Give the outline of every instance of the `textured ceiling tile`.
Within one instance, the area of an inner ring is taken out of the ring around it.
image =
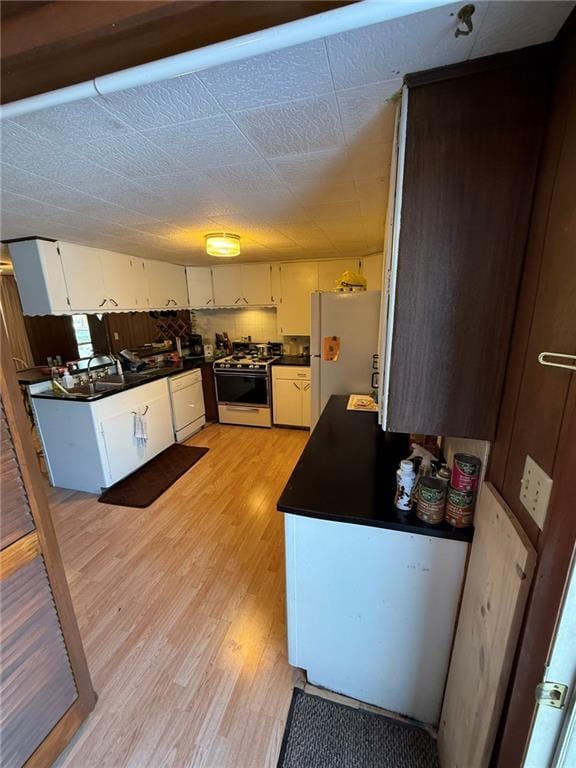
[[[185,75],[160,82],[102,96],[99,103],[136,130],[142,130],[205,118],[221,114],[223,110],[210,95],[195,75]]]
[[[408,73],[466,60],[470,55],[475,35],[454,37],[457,26],[456,14],[462,4],[456,3],[329,37],[326,42],[336,90],[392,79]]]
[[[348,170],[350,175],[355,181],[370,180],[379,180],[388,179],[390,173],[390,169],[393,147],[393,142],[388,143],[370,144],[358,143],[348,148]]]
[[[93,99],[85,99],[80,101],[70,103],[42,110],[18,117],[12,119],[15,123],[57,144],[63,145],[76,144],[86,141],[90,141],[114,135],[125,134],[133,131],[130,127],[104,109]]]
[[[1,124],[2,162],[27,170],[34,171],[35,164],[38,158],[58,152],[58,148],[51,143],[23,129],[18,125],[10,120],[3,120]]]
[[[338,149],[293,155],[274,158],[269,162],[289,185],[296,185],[309,182],[326,184],[337,183],[352,179],[352,175],[348,166],[348,154],[345,146]]]
[[[291,186],[291,191],[298,200],[300,205],[306,207],[320,202],[325,203],[353,202],[357,200],[358,196],[354,182],[348,181],[333,183],[327,183],[319,179],[317,182],[311,181],[305,184],[300,184]]]
[[[130,178],[143,178],[163,174],[176,173],[182,170],[182,159],[178,160],[166,154],[154,144],[147,140],[142,134],[135,133],[128,136],[120,136],[86,144],[76,150],[81,156],[107,169]]]
[[[222,115],[217,117],[146,131],[144,136],[180,162],[180,170],[186,167],[193,169],[204,169],[212,167],[235,164],[240,160],[250,161],[260,159],[258,154],[227,115]]]
[[[250,109],[303,98],[333,91],[333,85],[323,39],[309,43],[253,57],[244,61],[229,64],[203,71],[198,76],[223,107],[229,111]]]
[[[254,192],[270,188],[285,186],[285,181],[264,161],[246,163],[207,169],[203,172],[205,179],[204,184],[208,183],[211,189],[221,190],[225,192],[229,189]]]
[[[556,0],[548,0],[540,1],[535,0],[521,4],[510,2],[489,2],[487,11],[475,37],[471,57],[476,58],[494,54],[499,52],[521,48],[552,40],[569,16],[576,3]]]
[[[370,84],[338,92],[337,97],[344,134],[349,145],[389,142],[393,140],[396,109],[396,102],[393,98],[402,88],[402,79],[396,79],[387,82]]]
[[[332,94],[315,98],[310,98],[264,108],[234,113],[233,118],[248,138],[255,144],[265,157],[271,158],[296,153],[310,152],[337,147],[345,143],[341,128],[336,100]]]
[[[335,222],[340,226],[346,226],[346,222],[352,221],[361,214],[358,201],[351,203],[326,203],[311,205],[306,208],[317,222],[322,226],[322,222]]]

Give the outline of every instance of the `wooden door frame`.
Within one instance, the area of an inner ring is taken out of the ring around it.
[[[78,697],[59,722],[25,763],[27,768],[34,768],[51,764],[70,740],[78,728],[95,706],[96,700],[72,602],[45,492],[36,454],[31,439],[29,422],[25,413],[21,390],[17,381],[15,366],[10,356],[10,351],[3,317],[0,312],[0,354],[1,358],[0,389],[5,414],[35,525],[36,532],[57,610],[62,631],[78,693]]]
[[[576,516],[574,512],[574,468],[576,464],[576,376],[573,375],[566,405],[555,465],[553,488],[542,538],[541,553],[534,579],[531,597],[525,619],[522,637],[516,653],[516,667],[509,695],[508,711],[503,727],[499,750],[492,761],[498,768],[515,768],[521,764],[530,733],[535,706],[534,693],[537,684],[542,680],[554,635],[554,631],[570,569],[576,537]]]

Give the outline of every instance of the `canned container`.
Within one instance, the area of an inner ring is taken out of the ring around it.
[[[444,518],[444,512],[446,500],[446,485],[440,480],[434,477],[427,476],[422,478],[419,484],[419,488],[416,514],[419,519],[429,524],[436,524],[441,523]]]
[[[454,455],[454,461],[451,476],[450,485],[454,490],[463,491],[474,491],[477,489],[480,475],[481,461],[477,456],[460,453]]]
[[[461,491],[449,486],[447,493],[445,516],[446,521],[451,525],[455,527],[462,528],[471,526],[473,522],[474,508],[474,501],[475,495],[474,491]]]

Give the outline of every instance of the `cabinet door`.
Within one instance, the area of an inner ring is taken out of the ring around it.
[[[140,310],[146,310],[150,307],[150,303],[147,268],[148,260],[137,257],[131,257],[132,263],[132,278],[134,282],[134,286],[136,302],[136,308]]]
[[[24,315],[39,315],[69,312],[68,298],[66,284],[64,277],[58,243],[44,240],[34,239],[25,241],[15,242],[8,246],[11,257],[23,311]]]
[[[168,306],[174,308],[178,307],[183,308],[188,306],[188,295],[185,268],[181,266],[169,263],[165,263],[166,275],[168,291]]]
[[[361,261],[361,274],[367,279],[367,290],[381,290],[382,284],[383,256],[377,254],[371,256],[363,257]]]
[[[487,440],[494,439],[508,358],[518,290],[524,258],[535,182],[547,110],[548,82],[543,68],[533,66],[527,78],[525,68],[519,65],[410,87],[406,115],[406,139],[396,275],[394,286],[386,428],[391,431],[449,435]],[[474,135],[473,152],[469,142]]]
[[[170,292],[170,276],[167,262],[150,259],[146,263],[146,271],[148,280],[150,308],[161,309],[165,309],[169,306]]]
[[[242,303],[249,305],[270,305],[272,301],[271,276],[271,268],[269,264],[241,265],[242,285]]]
[[[137,308],[136,299],[136,287],[133,269],[132,259],[129,255],[105,250],[94,249],[95,254],[99,256],[101,264],[107,301],[106,308],[112,311],[116,309],[133,309]]]
[[[174,442],[170,404],[168,394],[146,401],[142,401],[102,420],[101,429],[104,441],[110,484],[114,483],[137,469]],[[145,414],[148,431],[148,439],[145,444],[134,437],[134,418],[137,410]]]
[[[271,280],[271,301],[273,305],[279,305],[281,300],[281,279],[280,264],[270,264]]]
[[[112,308],[108,299],[105,287],[101,263],[97,249],[75,244],[60,242],[59,247],[71,310],[90,312],[91,311],[100,311]]]
[[[306,427],[310,427],[311,423],[311,382],[306,383],[302,382],[300,384],[302,392],[302,426]]]
[[[212,281],[212,271],[210,267],[186,267],[189,300],[191,308],[202,308],[209,307],[214,305],[214,299]]]
[[[318,288],[318,263],[306,262],[293,262],[281,264],[281,302],[278,308],[278,322],[280,335],[310,335],[310,325],[311,293]]]
[[[214,292],[214,300],[216,305],[221,306],[231,306],[245,304],[242,298],[242,269],[241,265],[231,266],[216,267],[212,269]]]
[[[345,271],[360,272],[360,259],[337,259],[339,260],[318,261],[318,290],[323,291],[332,291],[336,290],[336,283]]]
[[[274,400],[273,408],[274,416],[274,422],[283,425],[303,426],[302,401],[302,382],[285,379],[279,379],[274,382],[273,392]]]

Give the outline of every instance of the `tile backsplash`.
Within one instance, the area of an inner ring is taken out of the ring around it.
[[[215,333],[227,332],[231,340],[236,340],[246,336],[251,336],[253,341],[257,342],[272,341],[281,341],[282,337],[278,333],[276,308],[269,307],[265,308],[222,309],[218,310],[195,310],[191,313],[194,332],[201,334],[205,343],[214,343]]]

